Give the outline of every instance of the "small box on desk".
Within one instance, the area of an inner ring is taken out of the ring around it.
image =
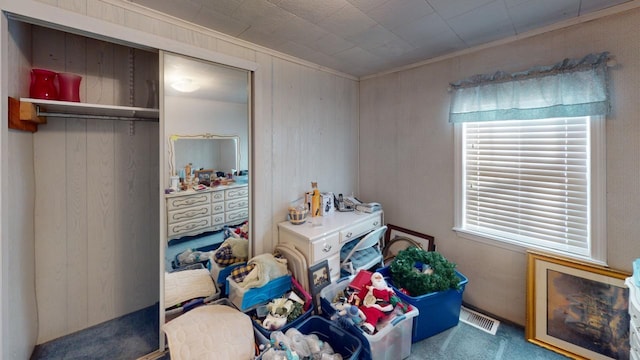
[[[465,287],[468,282],[467,278],[456,270],[455,272],[460,280],[459,284],[460,290],[452,289],[431,293],[415,297],[410,296],[403,293],[393,284],[389,267],[388,266],[378,270],[385,278],[390,286],[394,289],[401,300],[414,306],[419,309],[419,315],[414,318],[412,341],[414,343],[439,333],[452,327],[458,325],[462,301],[462,297]]]
[[[227,279],[227,286],[225,290],[227,291],[228,297],[233,304],[242,311],[244,312],[256,306],[267,302],[283,295],[290,290],[292,285],[291,280],[291,275],[286,275],[272,280],[262,287],[252,288],[247,289],[242,287],[229,276]]]

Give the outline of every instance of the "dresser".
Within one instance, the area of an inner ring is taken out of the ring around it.
[[[248,219],[248,184],[231,184],[199,191],[191,190],[166,195],[167,225],[167,240],[177,239],[186,236],[196,235],[204,232],[220,230],[226,225],[236,225]]]
[[[633,277],[630,277],[625,280],[625,284],[629,289],[629,299],[630,331],[629,335],[630,345],[630,360],[640,360],[640,332],[639,334],[640,326],[640,288],[634,284]]]
[[[340,278],[340,248],[349,241],[364,235],[373,230],[383,225],[382,210],[373,213],[351,212],[337,212],[327,216],[314,219],[309,218],[306,223],[299,225],[292,224],[288,221],[278,223],[278,242],[285,244],[291,244],[303,254],[309,267],[326,259],[329,265],[330,275],[332,282]]]

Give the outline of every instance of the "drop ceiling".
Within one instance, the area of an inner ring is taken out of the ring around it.
[[[638,1],[622,0],[127,0],[129,1],[255,44],[357,77],[378,73],[491,42],[511,37],[623,3]]]

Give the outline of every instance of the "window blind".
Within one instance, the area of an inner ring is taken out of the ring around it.
[[[480,233],[528,244],[533,244],[580,255],[588,255],[590,243],[589,234],[589,188],[590,168],[589,117],[573,117],[536,120],[495,121],[463,123],[464,151],[464,190],[463,219],[465,228]]]

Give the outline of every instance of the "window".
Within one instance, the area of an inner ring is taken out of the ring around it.
[[[554,251],[578,257],[596,260],[604,260],[604,248],[600,228],[604,222],[603,216],[604,192],[600,190],[604,172],[603,117],[581,116],[549,119],[466,122],[457,125],[460,138],[459,161],[459,203],[456,230],[464,233],[527,247]]]
[[[491,74],[476,75],[451,84],[452,97],[449,121],[454,124],[456,135],[456,207],[455,230],[463,236],[496,242],[515,244],[523,247],[549,251],[600,263],[606,263],[605,172],[605,151],[604,120],[610,109],[608,89],[608,52],[589,54],[579,59],[566,59],[551,66],[538,66],[525,71],[509,74],[501,71]]]

